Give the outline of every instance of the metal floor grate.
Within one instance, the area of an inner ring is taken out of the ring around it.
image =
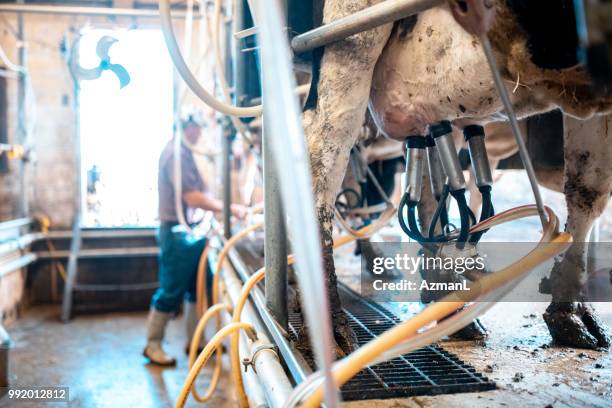
[[[438,346],[432,345],[387,362],[364,369],[341,389],[344,401],[397,398],[424,395],[432,395],[493,390],[497,386],[473,368]],[[350,323],[361,345],[371,340],[388,329],[401,322],[396,316],[382,306],[362,298],[344,285],[340,285],[339,289],[345,311],[350,319]],[[290,314],[290,335],[295,341],[302,323],[300,314]],[[309,361],[312,367],[313,362]]]

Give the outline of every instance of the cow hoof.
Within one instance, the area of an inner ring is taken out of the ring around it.
[[[486,329],[479,319],[475,319],[475,320],[465,327],[449,336],[452,340],[482,340],[487,337],[487,333]]]
[[[334,333],[335,340],[337,345],[336,350],[336,355],[339,357],[343,357],[353,352],[360,346],[356,335],[350,325],[348,319],[343,311],[335,315],[333,319]]]
[[[554,343],[560,345],[578,348],[593,349],[603,348],[608,349],[611,343],[610,335],[606,326],[599,318],[590,305],[576,302],[575,303],[563,302],[561,303],[551,303],[547,309],[543,316],[545,322],[548,328]]]

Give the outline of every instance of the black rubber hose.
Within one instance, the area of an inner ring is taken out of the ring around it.
[[[423,236],[420,231],[416,218],[416,202],[413,206],[409,204],[408,209],[408,222],[411,229],[416,238],[414,239],[418,242],[422,244],[429,240]]]
[[[408,194],[404,194],[400,202],[398,210],[398,220],[401,228],[407,235],[411,239],[419,243],[425,248],[430,248],[427,244],[427,239],[421,234],[416,221],[416,207],[418,203],[414,202],[408,200]],[[408,223],[404,217],[404,210],[407,206],[407,217]]]
[[[459,208],[460,216],[460,232],[459,236],[457,240],[457,247],[462,249],[465,244],[468,240],[469,236],[470,222],[469,207],[466,200],[465,195],[465,189],[458,190],[449,192],[456,200]]]
[[[398,219],[401,229],[412,239],[416,241],[417,240],[415,236],[407,224],[404,218],[404,210],[408,205],[408,194],[404,194],[401,199],[399,204],[398,213]]]
[[[491,186],[483,186],[479,188],[479,190],[482,196],[482,204],[480,222],[482,222],[494,215],[494,207],[493,209],[491,190],[492,190]],[[470,239],[470,243],[478,243],[482,236],[489,230],[485,230],[473,233]]]
[[[448,225],[448,213],[446,207],[446,203],[449,192],[449,186],[445,185],[441,195],[438,199],[438,205],[434,214],[431,221],[428,233],[430,241],[439,241],[444,239],[435,238],[435,229],[439,219],[440,220],[443,233],[446,225]],[[444,234],[441,235],[444,237]]]

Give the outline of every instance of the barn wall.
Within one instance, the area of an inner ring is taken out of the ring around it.
[[[75,181],[77,169],[76,153],[77,129],[77,110],[74,99],[74,85],[61,49],[64,37],[73,38],[72,33],[87,25],[97,28],[141,27],[146,28],[157,26],[156,19],[147,19],[139,21],[132,19],[89,18],[72,16],[50,16],[26,14],[24,18],[29,72],[35,94],[35,128],[30,142],[35,155],[35,160],[27,164],[25,173],[30,216],[44,214],[51,219],[52,229],[70,229],[74,215],[74,205],[78,190]],[[5,318],[13,318],[25,298],[25,288],[28,277],[25,270],[20,270],[0,278],[0,324]],[[0,222],[20,217],[19,198],[21,185],[19,162],[11,161],[7,174],[0,174]],[[17,42],[14,33],[17,26],[16,16],[4,13],[0,21],[0,43],[11,61],[18,63]],[[7,122],[9,143],[17,143],[17,80],[7,79]],[[200,72],[210,78],[211,63],[204,63]],[[178,38],[182,38],[182,22],[175,19],[175,28]],[[196,104],[193,96],[189,95],[185,98],[188,104]],[[202,52],[202,48],[195,48],[193,53],[196,57]],[[199,36],[197,23],[194,30],[195,39]],[[201,47],[201,42],[193,41],[194,47]],[[208,110],[208,118],[214,118]],[[206,86],[211,86],[210,79]]]

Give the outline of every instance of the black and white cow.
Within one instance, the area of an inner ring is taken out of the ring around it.
[[[345,350],[352,349],[355,341],[341,307],[336,285],[332,247],[333,206],[347,166],[350,149],[354,145],[368,105],[381,131],[391,138],[402,139],[409,135],[424,134],[430,124],[449,119],[459,126],[469,123],[487,123],[499,118],[502,108],[478,38],[464,31],[454,19],[448,6],[440,6],[401,22],[381,26],[329,45],[315,53],[319,57],[314,65],[313,85],[303,118],[310,153],[317,214],[320,225],[336,341]],[[510,91],[516,111],[522,117],[558,107],[568,114],[583,119],[609,111],[612,100],[609,94],[595,94],[585,71],[576,61],[576,39],[571,0],[489,0],[497,12],[489,34],[503,76]],[[573,182],[565,191],[578,208],[585,208],[584,197],[604,197],[609,185],[609,168],[596,160],[601,156],[601,122],[595,120],[576,125],[576,130],[567,131],[583,142],[567,145],[566,158]],[[576,303],[552,304],[549,311],[551,331],[557,342],[584,347],[604,346],[608,343],[600,338],[601,325],[576,293]],[[323,22],[329,22],[379,2],[379,0],[325,0]],[[590,200],[589,208],[600,208],[607,198]],[[580,332],[587,341],[576,341],[573,332]],[[576,234],[579,228],[568,225],[568,229]],[[539,24],[553,20],[555,24]]]

